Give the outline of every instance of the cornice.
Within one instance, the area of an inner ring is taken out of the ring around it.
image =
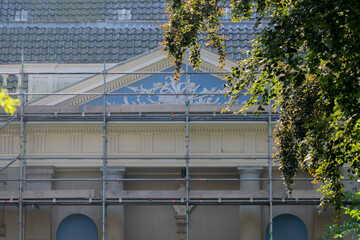
[[[27,132],[35,134],[46,133],[59,133],[63,134],[82,133],[102,133],[103,130],[102,125],[98,125],[86,126],[80,126],[76,125],[72,126],[58,126],[48,125],[40,126],[42,125],[30,126],[27,127]],[[108,126],[108,134],[115,133],[128,133],[132,132],[141,133],[154,133],[158,132],[167,133],[178,132],[185,133],[185,126],[160,126],[156,125],[139,126],[134,126],[118,125],[116,126]],[[223,127],[215,126],[189,126],[189,132],[194,133],[237,133],[266,133],[267,127],[242,126],[227,126]],[[0,132],[3,137],[6,134],[19,134],[19,127],[10,127],[1,130]]]
[[[242,132],[255,132],[253,133],[260,132],[266,132],[266,128],[262,127],[190,127],[189,131],[192,132],[231,132],[235,133]]]
[[[130,84],[141,80],[147,77],[151,76],[151,74],[144,74],[138,73],[140,74],[131,74],[123,75],[120,77],[106,84],[106,90],[107,92],[111,92],[126,86]],[[136,71],[140,72],[158,72],[166,69],[170,67],[172,62],[170,59],[165,59],[158,62],[155,63],[155,64],[145,67]],[[98,95],[89,95],[85,96],[82,96],[76,97],[68,101],[63,102],[62,104],[71,105],[80,105],[99,97]],[[102,93],[103,91],[103,86],[99,86],[99,87],[92,89],[91,92],[98,93]]]
[[[20,128],[16,127],[8,127],[10,126],[7,127],[0,130],[0,136],[3,136],[5,134],[18,134],[20,132]]]

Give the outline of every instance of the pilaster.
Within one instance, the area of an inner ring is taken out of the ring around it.
[[[261,206],[240,206],[239,209],[240,226],[239,239],[242,240],[246,240],[250,239],[255,240],[262,240],[261,223]],[[239,166],[238,170],[240,177],[240,190],[255,191],[260,189],[260,180],[246,180],[251,179],[259,178],[263,168],[256,166]]]
[[[108,231],[107,238],[109,240],[125,240],[124,229],[125,219],[124,210],[124,206],[107,206],[107,233]],[[114,167],[108,166],[107,178],[111,178],[120,179],[124,177],[125,173],[125,167],[118,166]],[[109,181],[107,184],[107,191],[112,191],[116,192],[124,189],[123,181]]]
[[[25,207],[26,225],[26,239],[43,239],[49,240],[51,237],[51,207],[42,205],[40,206],[35,204],[30,207]],[[26,172],[27,178],[32,179],[43,179],[52,178],[55,171],[54,167],[27,167]],[[52,190],[52,181],[29,181],[26,186],[26,190]]]

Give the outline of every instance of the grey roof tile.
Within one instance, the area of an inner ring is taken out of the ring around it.
[[[28,20],[33,21],[68,21],[119,20],[123,20],[122,11],[123,9],[130,10],[131,18],[133,20],[145,20],[149,19],[160,20],[164,20],[166,16],[165,12],[166,0],[127,1],[111,0],[110,1],[104,0],[64,0],[60,1],[54,0],[23,0],[15,2],[12,0],[2,0],[0,3],[0,9],[2,9],[2,13],[0,17],[0,21],[14,21],[15,17],[16,11],[23,10],[28,11]],[[151,8],[152,12],[148,12],[149,8]]]
[[[70,28],[62,27],[0,27],[0,44],[5,47],[0,49],[1,58],[0,63],[13,62],[20,62],[20,50],[24,48],[25,54],[25,60],[29,62],[93,62],[104,61],[119,62],[159,47],[159,43],[163,41],[162,30],[156,27],[150,28],[141,27],[107,28],[85,27]],[[225,43],[230,58],[238,59],[242,55],[239,55],[239,48],[251,48],[250,38],[254,37],[254,30],[245,28],[241,29],[235,29],[232,27],[223,29],[223,33],[228,37]],[[3,57],[10,54],[9,49],[12,50],[11,57]]]
[[[20,61],[20,50],[25,50],[25,60],[29,62],[100,62],[106,61],[115,62],[122,61],[159,47],[159,43],[163,41],[162,30],[155,26],[162,24],[157,21],[167,20],[164,11],[166,0],[61,0],[0,0],[0,57],[0,64]],[[234,24],[226,22],[221,31],[227,38],[225,45],[230,58],[237,59],[243,58],[239,51],[240,47],[247,49],[252,46],[248,41],[254,38],[255,31],[251,23]],[[15,12],[22,10],[28,11],[28,21],[14,22]],[[130,10],[131,19],[127,19],[127,10]],[[146,22],[147,19],[156,22]]]

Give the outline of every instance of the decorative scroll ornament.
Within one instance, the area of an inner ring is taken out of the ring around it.
[[[194,82],[190,82],[186,87],[186,82],[180,81],[176,82],[172,76],[165,77],[165,82],[159,82],[153,83],[153,88],[145,88],[142,83],[139,87],[126,87],[134,93],[147,94],[171,94],[169,95],[149,95],[144,97],[139,95],[134,99],[130,100],[128,96],[124,96],[124,103],[127,104],[184,104],[188,97],[189,102],[193,104],[214,104],[219,103],[221,96],[217,95],[210,95],[213,94],[217,94],[222,93],[220,89],[216,87],[213,87],[210,89],[203,87],[199,84],[197,86]],[[208,95],[191,95],[187,96],[183,95],[187,92],[190,94],[210,94]],[[113,104],[107,103],[111,106]]]

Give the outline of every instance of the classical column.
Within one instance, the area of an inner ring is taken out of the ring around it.
[[[261,206],[240,206],[239,209],[240,224],[239,239],[242,240],[261,240],[263,235],[261,231]],[[253,166],[239,166],[238,171],[240,176],[240,180],[243,180],[255,178],[259,178],[263,167]],[[247,181],[240,181],[240,190],[246,191],[250,192],[260,190],[260,180],[255,180],[251,181],[249,180]]]
[[[25,228],[26,239],[51,239],[51,207],[47,206],[42,206],[35,204],[34,205],[25,207],[26,214],[25,212],[26,219],[25,223],[26,229]],[[35,179],[52,178],[54,174],[54,167],[27,167],[26,172],[27,178],[31,179]],[[40,192],[43,191],[52,190],[52,181],[30,181],[26,183],[26,190],[35,190]]]
[[[125,240],[124,229],[125,220],[124,211],[124,206],[107,206],[107,240]],[[114,178],[119,179],[124,177],[125,173],[125,167],[108,167],[107,178]],[[123,190],[123,181],[109,181],[107,184],[107,191],[117,192]]]
[[[32,179],[52,178],[54,174],[54,167],[28,167],[27,166],[26,171],[27,178]],[[31,181],[26,183],[26,190],[51,190],[52,188],[52,182],[50,181]]]

